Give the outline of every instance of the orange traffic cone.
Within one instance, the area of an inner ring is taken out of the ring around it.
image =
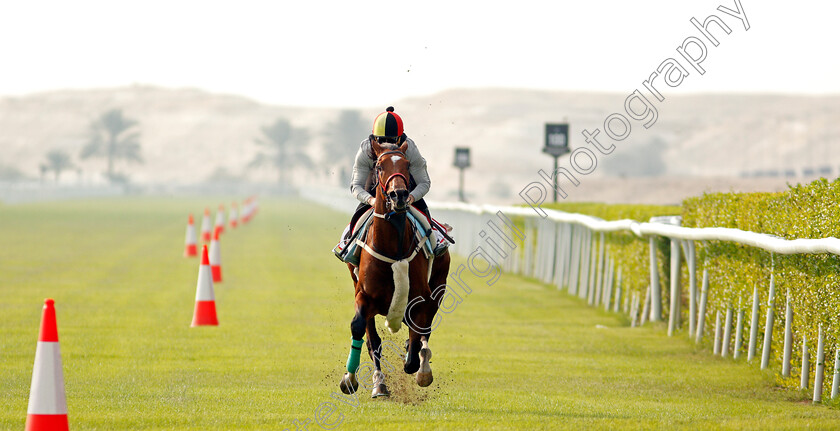
[[[46,299],[43,310],[39,338],[37,345],[25,429],[27,431],[63,431],[68,429],[67,409],[55,311],[53,299]]]
[[[252,202],[251,198],[247,198],[243,203],[243,208],[241,216],[242,224],[247,223],[250,221],[252,213],[252,207],[251,202]]]
[[[191,327],[202,326],[218,326],[218,322],[215,304],[215,299],[207,246],[203,245],[202,262],[199,269],[196,293],[196,299],[193,319]]]
[[[192,257],[197,256],[197,244],[196,233],[194,223],[194,219],[192,214],[189,214],[188,225],[186,231],[185,249],[184,256],[187,257]]]
[[[225,217],[224,210],[224,206],[220,205],[218,210],[217,212],[214,229],[214,232],[220,229],[222,234],[223,232],[224,234]]]
[[[205,208],[201,226],[202,240],[205,242],[210,242],[211,238],[210,212],[209,208]]]
[[[214,233],[214,237],[210,245],[209,261],[212,269],[212,278],[214,283],[222,282],[221,267],[221,259],[219,241],[219,237],[221,232],[221,228],[217,227]]]
[[[238,224],[237,206],[238,205],[234,202],[231,206],[229,214],[229,221],[230,225],[232,228],[236,228]]]

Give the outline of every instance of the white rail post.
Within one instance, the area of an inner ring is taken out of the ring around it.
[[[591,244],[591,249],[588,255],[589,262],[590,262],[588,270],[588,282],[587,301],[592,290],[596,288],[595,278],[597,270],[597,252],[598,248],[595,243],[594,234]],[[603,236],[601,236],[601,241],[603,241]]]
[[[783,356],[782,373],[782,377],[789,377],[791,370],[791,362],[793,338],[792,331],[793,311],[790,302],[790,294],[788,289],[786,302],[785,321],[785,332]]]
[[[737,318],[735,338],[733,354],[733,358],[737,360],[740,356],[740,353],[742,349],[743,323],[744,311],[742,307],[742,301],[739,297],[739,305],[738,309]]]
[[[536,278],[544,283],[548,283],[551,279],[550,273],[553,269],[551,264],[554,260],[554,246],[555,242],[552,240],[554,236],[552,229],[553,222],[549,219],[542,219],[537,225],[539,242],[537,245],[537,267]]]
[[[565,243],[563,239],[565,232],[565,223],[558,222],[557,229],[556,227],[554,240],[556,245],[556,250],[554,264],[553,284],[560,290],[562,290],[562,279],[565,269],[563,265],[563,259],[565,255]]]
[[[587,270],[581,273],[581,276],[586,278],[587,288],[581,290],[580,294],[581,298],[586,299],[588,304],[591,305],[590,298],[592,289],[594,288],[594,284],[592,283],[593,277],[593,270],[596,263],[594,258],[594,254],[597,253],[598,246],[597,245],[597,240],[594,236],[590,234],[588,240],[589,247],[588,247],[585,259],[592,264],[587,264]]]
[[[721,318],[721,313],[718,309],[716,314],[715,331],[715,335],[713,349],[713,354],[717,356],[720,352],[720,343],[722,335]]]
[[[670,293],[670,306],[669,319],[668,336],[672,336],[675,331],[680,327],[680,306],[681,302],[680,269],[680,240],[671,238],[671,261],[670,282],[671,286]]]
[[[817,359],[815,373],[815,380],[813,398],[812,402],[816,403],[821,402],[822,398],[823,385],[824,367],[825,356],[824,355],[824,336],[822,323],[820,322],[818,332],[818,344]]]
[[[695,254],[696,250],[694,241],[685,241],[687,254],[686,259],[689,275],[690,294],[689,305],[689,338],[694,337],[696,329],[697,297],[696,263],[696,258]]]
[[[610,306],[612,297],[612,277],[610,277],[610,283],[604,295],[604,307],[605,311],[609,311]],[[617,273],[616,280],[618,285],[620,285],[622,276],[621,271],[621,267],[619,267]],[[611,267],[611,273],[613,270]]]
[[[578,281],[577,279],[579,271],[580,250],[579,246],[580,242],[580,230],[576,225],[572,225],[572,237],[570,247],[570,271],[568,283],[570,293],[574,295],[579,295],[580,293],[578,289]]]
[[[573,225],[566,223],[566,240],[564,241],[565,247],[565,255],[563,260],[564,266],[564,272],[562,280],[563,283],[566,287],[569,294],[577,294],[570,284],[570,276],[572,269],[572,264],[573,254],[572,252],[574,240],[573,229]]]
[[[545,259],[545,265],[543,281],[548,284],[554,280],[555,273],[558,269],[556,263],[557,257],[559,253],[558,247],[558,243],[556,240],[558,230],[558,223],[554,221],[548,220],[547,225],[546,241],[547,243],[546,247],[548,254]]]
[[[621,278],[619,278],[619,282],[616,288],[614,300],[614,306],[613,310],[614,312],[618,312],[620,308],[620,304],[622,299],[622,287],[621,282],[622,282]],[[646,307],[644,312],[643,310],[643,314],[647,312],[647,308]]]
[[[583,242],[581,258],[582,258],[580,274],[581,273],[579,290],[588,293],[591,288],[589,281],[589,275],[591,268],[590,250],[593,248],[593,236],[592,232],[589,228],[583,227],[584,237],[584,242]]]
[[[570,223],[566,229],[567,234],[569,237],[566,244],[566,274],[563,278],[563,282],[566,283],[566,287],[571,295],[577,295],[577,286],[572,286],[572,275],[574,271],[575,255],[575,242],[577,239],[577,231],[574,224]]]
[[[727,306],[726,316],[723,339],[722,338],[721,356],[726,358],[729,347],[731,334],[732,316],[732,309],[731,304]]]
[[[524,241],[524,248],[525,254],[524,265],[521,274],[528,277],[533,277],[535,262],[534,256],[535,242],[536,244],[535,234],[536,230],[534,227],[534,223],[531,217],[525,217],[525,223],[526,233]]]
[[[649,314],[650,294],[650,285],[646,290],[645,298],[643,306],[643,310],[641,318],[640,326],[643,326],[646,322],[647,318]]]
[[[571,257],[572,229],[570,223],[564,223],[563,236],[561,239],[563,247],[562,266],[563,270],[560,279],[560,285],[565,288],[569,294],[573,294],[573,291],[568,282],[571,265],[570,261]]]
[[[605,267],[606,252],[605,249],[605,232],[600,232],[599,250],[597,258],[596,272],[595,279],[595,283],[596,289],[601,287],[603,284],[603,280],[606,274]],[[590,300],[590,305],[592,302]]]
[[[808,389],[809,380],[810,366],[809,367],[810,354],[807,345],[807,335],[803,335],[802,346],[802,355],[801,374],[800,389]]]
[[[770,285],[768,297],[766,322],[765,326],[764,341],[762,356],[761,369],[766,369],[769,365],[772,336],[772,331],[774,319],[774,311],[775,289],[774,275],[771,273]]]
[[[583,263],[585,250],[589,250],[589,248],[585,248],[584,245],[587,240],[586,233],[586,229],[581,226],[576,226],[579,232],[579,251],[576,263],[577,270],[576,275],[577,277],[575,282],[577,291],[579,296],[585,298],[587,293],[584,289],[581,288],[581,277],[587,277],[587,274],[583,272]]]
[[[750,339],[748,347],[748,356],[747,360],[750,361],[754,358],[756,350],[758,330],[759,318],[759,298],[758,287],[754,286],[752,309],[750,325]]]
[[[708,270],[704,267],[703,276],[702,287],[702,291],[699,309],[697,330],[695,342],[699,344],[701,342],[704,335],[707,300],[709,283],[708,276]]]
[[[650,321],[657,322],[661,320],[661,294],[658,271],[656,247],[654,235],[649,237],[650,265],[651,299],[651,312]]]
[[[599,305],[602,303],[605,293],[610,285],[612,284],[614,275],[614,260],[609,255],[606,262],[606,275],[603,284],[596,293],[595,300],[595,305]]]
[[[835,345],[835,353],[834,370],[832,386],[831,395],[831,399],[837,398],[840,387],[840,347]]]

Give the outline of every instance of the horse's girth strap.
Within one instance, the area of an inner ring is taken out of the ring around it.
[[[397,262],[397,260],[390,258],[379,253],[374,250],[374,249],[364,242],[356,238],[356,244],[361,247],[371,255],[377,259],[384,262],[392,264]],[[415,248],[411,255],[404,259],[409,262],[418,254],[419,247],[415,247]]]

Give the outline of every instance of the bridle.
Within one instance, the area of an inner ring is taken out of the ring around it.
[[[387,192],[388,184],[397,177],[402,177],[407,187],[409,184],[409,179],[403,174],[398,172],[392,174],[383,182],[380,181],[380,186],[382,193],[386,198],[389,209],[391,208],[393,204]],[[379,175],[382,169],[380,165],[383,157],[389,155],[399,155],[407,160],[406,156],[402,151],[392,150],[381,154],[378,157],[375,165],[377,182],[379,179]],[[394,212],[403,212],[407,210],[407,207],[406,209]]]
[[[386,199],[386,203],[390,211],[386,214],[380,214],[373,211],[373,216],[394,222],[391,216],[395,214],[401,214],[407,212],[410,205],[406,205],[406,208],[398,211],[393,209],[393,203],[388,195],[387,190],[388,184],[397,177],[402,177],[408,187],[409,181],[405,174],[399,173],[392,174],[383,182],[379,181],[379,176],[382,170],[381,165],[382,158],[388,155],[397,155],[407,159],[405,155],[402,151],[394,150],[390,150],[379,155],[375,164],[376,177],[383,194]],[[355,242],[366,251],[375,258],[381,261],[392,264],[404,260],[409,262],[418,254],[422,247],[422,242],[413,234],[410,248],[405,254],[400,257],[391,257],[378,252],[373,246],[357,238]],[[398,249],[403,250],[403,239],[400,235]]]

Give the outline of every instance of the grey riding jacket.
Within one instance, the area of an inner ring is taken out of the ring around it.
[[[350,187],[352,193],[360,202],[365,203],[372,196],[368,191],[376,180],[374,170],[376,162],[375,156],[368,138],[365,138],[361,143],[355,159]],[[406,138],[407,148],[405,153],[410,165],[409,168],[410,174],[416,183],[416,187],[409,192],[416,202],[421,199],[429,192],[431,182],[427,170],[426,161],[422,156],[411,138]]]

